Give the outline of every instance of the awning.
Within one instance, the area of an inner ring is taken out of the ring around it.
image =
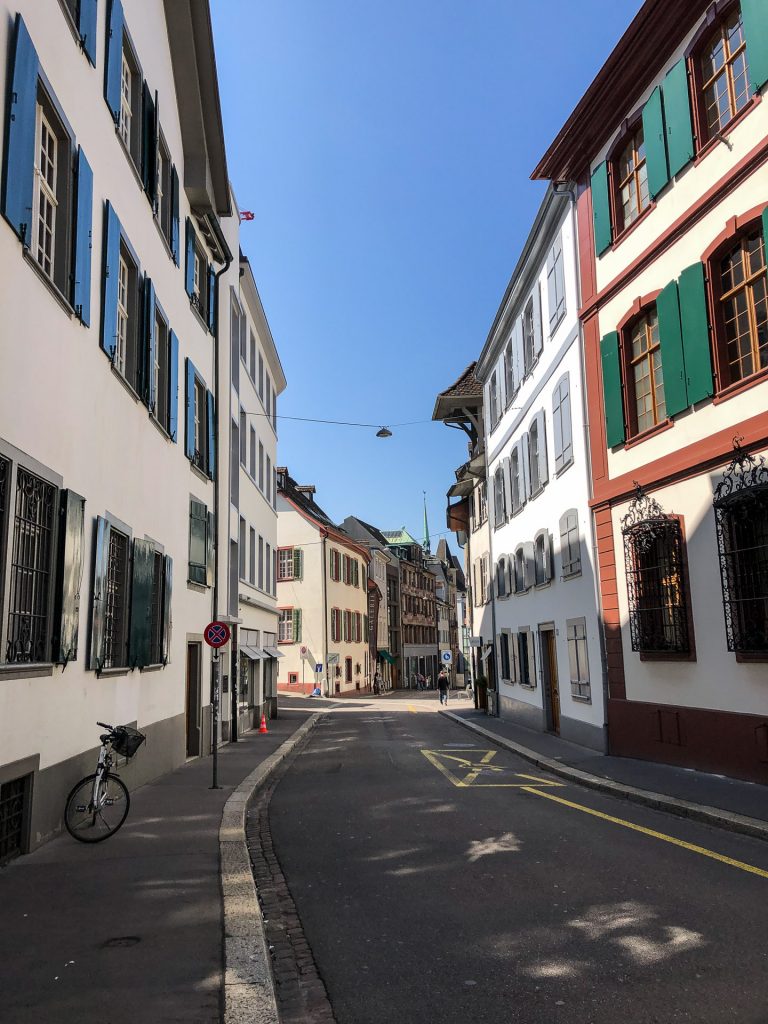
[[[267,660],[268,656],[264,651],[249,645],[241,645],[239,649],[241,653],[246,655],[251,661]]]
[[[284,653],[275,647],[265,647],[264,650],[268,656],[275,658],[281,658],[285,656]]]
[[[390,664],[395,664],[396,659],[392,656],[388,650],[379,650],[376,655]]]

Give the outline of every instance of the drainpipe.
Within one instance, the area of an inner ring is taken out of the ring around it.
[[[327,582],[327,537],[323,534],[322,543],[322,605],[324,620],[324,636],[326,680],[326,697],[331,697],[331,684],[329,678],[330,666],[328,660],[329,655],[328,634]]]

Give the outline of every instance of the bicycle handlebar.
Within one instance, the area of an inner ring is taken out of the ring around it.
[[[114,731],[113,726],[110,725],[102,722],[97,722],[96,724],[103,728],[108,730],[110,731]]]

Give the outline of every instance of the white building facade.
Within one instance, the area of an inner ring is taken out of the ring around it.
[[[605,747],[603,669],[594,563],[584,405],[582,341],[578,316],[578,285],[575,225],[571,197],[548,190],[476,367],[485,388],[484,400],[490,541],[490,564],[487,581],[481,565],[476,590],[491,594],[494,604],[495,664],[499,714],[529,727],[552,732],[600,750]]]

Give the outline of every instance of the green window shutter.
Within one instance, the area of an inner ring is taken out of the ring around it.
[[[620,365],[618,332],[610,332],[601,341],[601,350],[603,385],[606,429],[608,447],[613,447],[624,442],[625,432],[622,392],[622,377]]]
[[[164,665],[170,663],[171,659],[172,611],[173,567],[173,558],[165,555],[164,560],[163,614],[162,631],[162,657]]]
[[[156,299],[154,287],[150,278],[145,275],[144,282],[144,330],[142,359],[143,373],[143,393],[145,402],[150,411],[156,410],[157,397],[155,390],[154,366],[156,353]]]
[[[169,433],[174,444],[178,439],[178,362],[179,344],[177,335],[171,329],[169,337],[169,363],[168,376],[169,382],[168,386],[169,392],[168,396],[169,406]]]
[[[194,462],[195,454],[195,366],[187,356],[186,363],[186,436],[185,453],[187,458]]]
[[[77,155],[76,204],[74,223],[75,231],[74,248],[73,303],[76,314],[84,325],[90,326],[91,259],[92,237],[93,173],[82,149],[78,147]]]
[[[299,580],[303,578],[303,551],[299,548],[294,548],[293,557],[294,563],[293,572],[294,578]]]
[[[153,542],[137,539],[133,543],[131,602],[129,645],[129,666],[142,668],[150,663],[150,651],[153,575],[153,567],[155,552]]]
[[[657,299],[657,308],[664,391],[667,415],[672,417],[688,407],[687,389],[685,369],[677,282],[673,281],[664,288]]]
[[[118,298],[119,286],[119,267],[121,228],[120,222],[111,204],[108,201],[105,205],[105,232],[102,301],[102,317],[100,341],[102,349],[113,362],[116,351]]]
[[[107,17],[107,27],[105,75],[105,97],[115,123],[119,124],[120,114],[121,92],[122,57],[124,18],[121,0],[110,0]]]
[[[608,164],[604,161],[596,169],[592,175],[591,184],[596,253],[598,257],[610,248],[612,241],[608,171]]]
[[[214,479],[216,470],[215,459],[215,416],[214,397],[211,391],[206,391],[207,405],[207,413],[206,417],[207,423],[208,440],[207,451],[208,460],[207,471],[209,478]]]
[[[66,664],[77,659],[81,586],[83,562],[83,547],[85,499],[71,490],[63,490],[61,494],[60,514],[61,526],[61,537],[58,566],[56,623],[57,631],[53,645],[53,657],[58,664]]]
[[[215,270],[213,266],[209,264],[207,270],[207,324],[209,329],[212,334],[216,335],[216,281]]]
[[[756,93],[768,82],[768,10],[764,0],[741,0],[741,8],[746,44],[746,50],[750,73],[751,90]]]
[[[300,609],[293,609],[293,636],[294,642],[300,642],[302,638],[302,614]]]
[[[763,233],[764,247],[764,251],[768,252],[768,205],[763,211],[762,217]]]
[[[32,235],[31,219],[33,203],[36,123],[36,104],[39,67],[38,57],[22,16],[17,13],[14,38],[10,55],[9,100],[7,105],[2,194],[2,212],[25,244],[30,246]]]
[[[89,669],[100,672],[103,660],[103,653],[106,603],[107,568],[110,540],[110,525],[103,517],[97,517],[96,524],[94,568],[92,600]]]
[[[694,158],[694,144],[689,87],[686,61],[683,59],[670,70],[663,83],[663,101],[669,171],[671,178],[676,175]]]
[[[180,266],[179,247],[179,180],[177,171],[175,165],[172,165],[171,172],[171,229],[170,246],[176,266]]]
[[[656,87],[642,111],[643,130],[646,152],[646,161],[649,191],[652,198],[656,197],[669,182],[669,171],[667,154],[663,104],[661,89]]]
[[[693,404],[714,394],[704,265],[698,262],[681,273],[678,284],[684,357],[687,381],[688,403]]]
[[[214,513],[208,510],[207,515],[206,546],[206,586],[213,587],[214,577]]]

